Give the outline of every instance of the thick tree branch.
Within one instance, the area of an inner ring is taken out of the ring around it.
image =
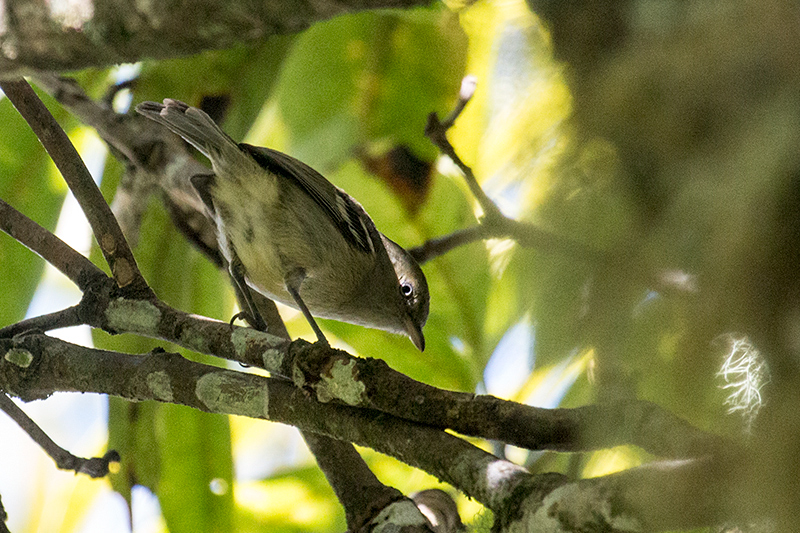
[[[707,459],[655,463],[607,476],[581,480],[559,486],[544,496],[533,492],[520,504],[521,512],[503,525],[502,530],[524,531],[573,532],[599,531],[608,532],[672,531],[690,529],[737,520],[743,521],[754,520],[764,515],[764,509],[759,509],[748,493],[750,489],[736,483],[736,469],[732,469],[730,460]],[[747,462],[747,458],[739,457],[732,460]]]
[[[140,4],[117,0],[98,0],[88,3],[71,3],[55,8],[35,0],[19,0],[5,3],[2,15],[5,22],[0,33],[0,77],[27,75],[33,70],[46,71],[59,71],[108,66],[150,58],[168,58],[188,55],[206,50],[226,48],[238,43],[251,43],[263,40],[272,35],[298,32],[317,22],[337,15],[369,9],[401,8],[430,4],[430,0],[334,0],[287,2],[249,2],[238,0],[223,3],[205,0],[195,1],[190,7],[161,0]]]
[[[348,531],[360,531],[378,512],[394,502],[405,499],[401,492],[385,485],[378,480],[351,444],[313,433],[304,432],[303,437],[345,510]]]
[[[502,509],[510,494],[521,485],[541,483],[522,468],[497,458],[458,438],[441,431],[366,410],[333,404],[321,404],[285,380],[262,377],[191,362],[178,355],[159,351],[144,355],[130,355],[82,347],[40,334],[30,334],[0,341],[0,350],[4,357],[0,362],[0,389],[26,399],[43,398],[57,391],[93,392],[114,395],[135,401],[154,400],[181,404],[205,411],[261,418],[292,425],[304,430],[369,447],[426,471],[451,484],[491,508]],[[22,351],[26,353],[27,365],[16,364]]]
[[[0,391],[0,408],[11,418],[53,459],[59,469],[72,471],[85,474],[95,478],[103,477],[108,474],[110,462],[118,462],[120,458],[118,453],[112,450],[107,453],[102,457],[86,458],[77,457],[59,446],[5,394]],[[24,360],[18,360],[15,364],[24,363]]]
[[[649,402],[635,401],[561,409],[545,409],[528,406],[490,396],[442,390],[416,381],[393,370],[383,360],[355,358],[344,352],[337,352],[320,360],[311,373],[320,377],[306,381],[305,386],[313,389],[321,402],[336,399],[347,404],[378,410],[436,427],[451,429],[463,434],[494,440],[533,450],[584,451],[607,448],[632,443],[660,457],[685,458],[701,456],[732,448],[733,444],[719,437],[699,430],[667,411]]]
[[[139,271],[132,253],[114,217],[79,155],[64,132],[27,82],[23,80],[16,81],[0,81],[0,87],[30,126],[54,161],[84,212],[114,277],[120,287],[128,287],[132,290],[150,294],[149,287]]]
[[[59,390],[114,394],[134,401],[153,400],[182,404],[206,411],[261,418],[297,426],[304,430],[367,446],[433,474],[493,509],[501,527],[527,527],[529,531],[659,531],[713,524],[728,519],[754,518],[762,512],[740,502],[747,499],[750,489],[730,481],[737,475],[728,465],[751,460],[742,456],[664,463],[628,470],[619,474],[568,483],[563,476],[552,474],[532,476],[520,467],[498,459],[446,432],[366,410],[333,404],[321,404],[287,382],[190,362],[176,354],[157,352],[144,355],[129,355],[81,347],[39,334],[32,334],[0,341],[0,388],[27,398],[43,397]]]

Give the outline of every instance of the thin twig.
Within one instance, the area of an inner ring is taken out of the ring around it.
[[[490,238],[491,228],[483,224],[461,229],[447,235],[429,240],[419,246],[409,250],[410,255],[420,264],[445,254],[456,248],[469,243],[483,240]]]
[[[601,265],[615,258],[613,254],[544,230],[532,224],[515,220],[505,217],[482,189],[470,167],[459,158],[445,134],[459,116],[474,93],[477,82],[474,76],[467,76],[463,79],[458,101],[454,108],[444,121],[440,121],[436,113],[430,113],[425,133],[444,155],[448,156],[463,173],[470,190],[485,214],[479,221],[479,226],[456,231],[451,234],[433,239],[412,250],[411,254],[420,264],[470,242],[492,238],[510,238],[523,247],[532,247],[538,250],[560,253],[588,264]],[[664,269],[653,272],[638,262],[629,249],[622,253],[633,274],[659,292],[688,294],[698,292],[696,277],[675,269]]]
[[[24,332],[35,331],[45,332],[57,329],[85,324],[80,315],[80,304],[57,311],[34,317],[0,328],[0,338],[9,338]]]
[[[505,218],[485,222],[476,226],[458,230],[446,235],[432,239],[408,251],[416,261],[421,264],[449,252],[457,247],[478,241],[495,238],[510,238],[515,240],[518,245],[525,247],[532,247],[542,251],[560,253],[569,257],[587,262],[603,259],[603,252],[592,247],[569,239],[537,227],[532,224]]]
[[[441,124],[445,131],[451,128],[474,94],[477,87],[477,77],[473,75],[467,75],[462,80],[459,93],[459,98],[454,108],[445,120]]]
[[[457,231],[450,235],[430,241],[415,249],[414,254],[419,260],[424,261],[447,252],[456,247],[478,239],[511,237],[521,245],[549,248],[585,259],[596,256],[599,252],[589,247],[553,234],[529,224],[513,220],[504,216],[496,205],[486,194],[478,182],[472,170],[460,158],[446,136],[447,130],[452,126],[474,94],[478,81],[472,74],[463,78],[458,100],[454,108],[444,121],[440,121],[436,112],[429,114],[425,134],[442,153],[450,158],[462,172],[473,195],[483,210],[484,216],[479,220],[481,227]]]
[[[483,217],[490,221],[505,218],[496,205],[486,194],[481,187],[470,167],[463,162],[456,153],[446,136],[446,130],[435,112],[429,115],[427,124],[425,130],[425,134],[439,149],[442,153],[450,158],[462,172],[469,188],[483,210]]]
[[[78,286],[83,292],[94,283],[106,278],[106,274],[86,258],[52,233],[0,199],[0,229],[37,254],[60,271]]]
[[[53,160],[76,198],[88,220],[102,252],[119,287],[129,287],[135,291],[151,292],[140,272],[130,249],[117,222],[85,165],[64,131],[25,80],[12,81],[0,80],[0,87],[30,126]]]
[[[462,172],[469,188],[483,210],[483,217],[488,221],[501,220],[506,218],[482,189],[470,167],[465,164],[456,153],[453,147],[447,138],[446,133],[463,110],[474,93],[477,82],[475,76],[466,76],[463,80],[457,104],[448,117],[442,122],[435,111],[429,114],[424,133],[442,153],[450,158]]]
[[[59,446],[4,393],[0,393],[0,408],[22,428],[55,462],[59,469],[75,471],[77,473],[82,473],[94,478],[102,477],[108,474],[110,462],[119,462],[120,458],[118,453],[112,450],[106,453],[103,457],[85,458],[77,457]]]

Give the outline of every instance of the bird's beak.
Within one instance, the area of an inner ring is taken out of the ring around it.
[[[413,319],[409,314],[405,318],[405,327],[406,333],[413,343],[420,351],[424,351],[425,345],[425,341],[422,329]]]

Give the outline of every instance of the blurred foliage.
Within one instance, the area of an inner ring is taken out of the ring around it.
[[[0,182],[0,198],[44,227],[53,230],[67,189],[53,164],[29,127],[6,98],[0,104],[0,119],[3,125],[3,134],[0,138],[0,174],[3,178]],[[0,237],[0,262],[4,270],[4,299],[0,311],[1,324],[10,324],[23,318],[43,271],[44,262],[3,233]],[[56,117],[75,128],[77,122],[62,111]],[[45,101],[53,107],[52,99],[46,97]]]
[[[138,484],[147,487],[158,496],[167,526],[171,532],[190,531],[231,531],[233,526],[233,470],[229,425],[227,419],[181,406],[165,404],[133,404],[117,398],[109,398],[109,447],[118,450],[123,458],[119,473],[111,475],[112,485],[130,502],[132,486]],[[143,275],[160,298],[175,307],[218,319],[227,319],[232,313],[232,299],[228,289],[227,278],[179,235],[157,198],[153,198],[140,230],[148,238],[141,238],[134,252]],[[99,347],[141,354],[159,347],[172,351],[179,351],[186,357],[209,364],[222,364],[214,358],[189,353],[175,346],[152,340],[128,336],[111,337],[101,332],[94,332],[94,342]],[[101,188],[111,201],[122,170],[116,161],[110,160]],[[103,262],[96,248],[93,253],[94,262]],[[221,494],[215,494],[211,489],[212,481],[220,488]],[[177,268],[162,268],[168,264]]]
[[[222,105],[225,129],[236,139],[280,149],[309,163],[361,202],[385,234],[407,248],[475,224],[476,207],[456,169],[441,160],[423,133],[427,115],[434,110],[442,117],[452,109],[463,74],[478,76],[478,91],[449,134],[458,154],[472,167],[484,188],[505,214],[599,250],[622,251],[641,234],[641,213],[614,145],[600,137],[577,139],[569,121],[574,101],[566,86],[564,67],[552,59],[551,36],[523,1],[481,1],[466,6],[438,7],[403,12],[381,11],[334,18],[293,37],[274,37],[261,44],[142,65],[134,90],[134,102],[175,97],[196,105],[210,98]],[[419,354],[406,338],[331,321],[320,321],[334,342],[364,356],[382,356],[392,367],[420,381],[448,389],[485,392],[544,407],[590,404],[613,366],[625,394],[652,400],[705,428],[736,433],[742,420],[725,414],[725,395],[715,377],[723,352],[692,335],[693,316],[686,301],[668,298],[631,279],[624,266],[608,273],[586,258],[518,246],[503,239],[463,246],[424,265],[432,295],[425,354]],[[229,420],[172,405],[138,404],[109,400],[109,447],[119,450],[124,460],[111,485],[130,502],[132,486],[141,484],[157,495],[169,531],[343,531],[344,515],[312,458],[291,448],[304,445],[286,429],[254,420]],[[135,254],[145,276],[160,298],[177,308],[227,321],[233,314],[233,301],[227,278],[182,239],[155,196],[147,212]],[[0,139],[0,197],[52,230],[66,190],[31,132],[5,99],[0,104],[5,133]],[[706,229],[725,227],[730,213],[719,204],[748,195],[738,189],[710,202],[719,191],[707,184],[686,190],[643,248],[652,256],[671,257],[684,268],[699,266]],[[534,453],[498,446],[494,450],[537,471],[556,470],[582,476],[599,476],[647,461],[641,450],[622,448],[581,455]],[[2,325],[22,319],[42,273],[42,262],[7,237],[0,237]],[[422,196],[407,196],[383,175],[370,173],[363,154],[388,153],[399,146],[435,170]],[[368,462],[382,480],[407,492],[437,486],[437,481],[396,461],[365,450]],[[129,336],[93,335],[97,346],[136,353],[176,347]],[[264,448],[258,477],[242,471],[235,452],[245,439],[248,449]],[[110,81],[107,72],[85,72],[77,77],[88,93],[98,97]],[[101,188],[110,202],[124,169],[117,161],[108,160]],[[458,501],[467,523],[474,514],[477,530],[488,530],[492,516],[464,498]],[[296,313],[283,309],[291,335],[309,337],[310,327]],[[67,130],[74,134],[77,121],[45,99]],[[184,352],[185,356],[218,366],[221,362]]]

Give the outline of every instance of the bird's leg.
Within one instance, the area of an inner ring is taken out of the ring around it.
[[[229,271],[235,287],[239,301],[245,303],[247,309],[236,315],[232,318],[232,322],[242,314],[252,327],[260,331],[267,332],[267,325],[257,308],[253,300],[245,280],[245,269],[234,249],[230,246],[231,258],[229,266]]]
[[[299,291],[301,285],[306,276],[305,270],[301,268],[294,268],[286,275],[284,280],[286,288],[311,326],[317,337],[318,341],[327,346],[329,344],[325,336],[317,324],[306,305],[300,296]]]

